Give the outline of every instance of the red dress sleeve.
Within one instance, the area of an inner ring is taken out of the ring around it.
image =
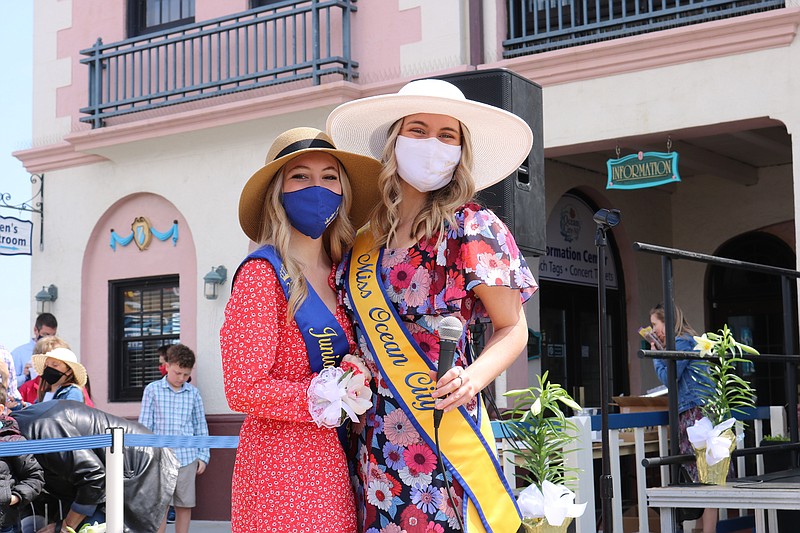
[[[229,406],[233,410],[254,416],[286,421],[311,421],[307,403],[307,391],[312,377],[301,335],[294,322],[286,323],[286,300],[273,268],[266,260],[254,259],[242,266],[236,277],[231,296],[225,311],[225,321],[220,333],[220,339],[225,391]]]

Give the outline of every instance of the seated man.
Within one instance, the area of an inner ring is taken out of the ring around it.
[[[46,516],[47,524],[54,524],[53,533],[58,533],[68,526],[77,531],[83,523],[105,522],[105,449],[91,449],[39,454],[35,454],[44,471],[46,493],[33,502],[37,515]],[[134,533],[155,533],[159,527],[175,488],[179,465],[172,452],[165,448],[133,447],[125,446],[124,451],[124,531]],[[36,404],[13,413],[22,433],[28,440],[95,435],[104,435],[108,427],[122,427],[126,433],[151,433],[145,427],[135,422],[114,416],[75,401],[63,400]]]

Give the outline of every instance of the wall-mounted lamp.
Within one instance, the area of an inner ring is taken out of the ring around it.
[[[49,311],[49,304],[57,300],[58,296],[58,288],[52,284],[48,287],[44,287],[35,295],[35,299],[37,302],[37,307],[38,315]]]
[[[219,286],[223,284],[227,278],[227,269],[223,266],[216,267],[212,267],[210,271],[204,276],[204,295],[206,299],[213,300],[217,299],[218,295]]]

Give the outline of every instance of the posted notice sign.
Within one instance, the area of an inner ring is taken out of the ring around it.
[[[581,199],[575,196],[567,194],[560,199],[548,220],[546,230],[547,240],[546,255],[540,258],[539,269],[539,278],[565,283],[594,286],[598,286],[598,254],[594,239],[596,226],[593,220],[594,211]],[[616,267],[612,253],[606,253],[605,258],[605,270],[606,288],[613,289],[618,288]]]
[[[0,216],[0,255],[32,255],[32,238],[33,222],[22,220],[12,217],[4,217]]]

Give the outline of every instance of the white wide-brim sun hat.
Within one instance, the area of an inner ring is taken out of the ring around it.
[[[409,82],[397,93],[363,98],[342,104],[333,110],[327,120],[326,130],[339,149],[360,153],[380,159],[392,124],[406,116],[421,113],[447,115],[457,119],[469,130],[472,142],[474,167],[472,171],[476,190],[482,190],[513,174],[527,158],[532,148],[533,136],[531,129],[523,119],[509,112],[493,106],[467,99],[456,86],[443,80],[433,79],[423,79]]]
[[[46,359],[51,358],[56,359],[61,361],[71,368],[74,374],[76,383],[81,386],[85,386],[87,381],[87,373],[85,367],[79,362],[75,353],[68,349],[63,348],[57,348],[45,354],[37,354],[32,356],[32,363],[37,374],[42,375],[45,369]]]

